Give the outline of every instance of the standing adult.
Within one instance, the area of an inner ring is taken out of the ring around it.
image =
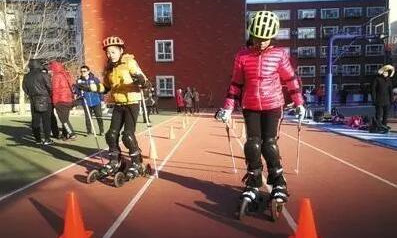
[[[51,132],[53,137],[57,139],[59,139],[60,135],[60,130],[59,132],[58,123],[55,114],[55,109],[51,98]],[[48,78],[52,78],[51,77],[48,72],[48,69],[44,67],[43,69],[42,67],[42,72],[47,75]]]
[[[185,107],[185,113],[187,114],[189,110],[190,115],[191,114],[193,114],[193,95],[191,90],[190,87],[187,87],[184,97]]]
[[[52,86],[53,90],[52,101],[62,125],[63,133],[62,131],[62,136],[64,140],[73,140],[77,138],[74,131],[69,119],[70,111],[73,107],[74,96],[72,88],[73,85],[72,80],[73,80],[71,75],[64,67],[62,63],[55,61],[49,63],[49,68],[52,74]]]
[[[80,68],[80,77],[76,82],[77,92],[78,96],[83,99],[82,102],[85,116],[85,120],[87,132],[87,136],[92,134],[91,122],[90,121],[90,116],[94,113],[97,120],[98,125],[99,129],[99,135],[102,136],[104,132],[104,126],[102,116],[101,100],[102,96],[99,92],[90,92],[84,89],[88,89],[90,84],[99,84],[100,82],[98,78],[91,72],[88,66],[85,65]]]
[[[24,77],[22,85],[24,92],[29,96],[31,104],[32,124],[32,130],[36,143],[41,143],[44,145],[50,145],[54,143],[50,138],[51,130],[51,113],[52,109],[51,104],[51,97],[52,89],[50,79],[48,75],[42,72],[42,66],[38,60],[32,59],[28,66],[30,70],[28,74]],[[41,125],[44,133],[44,141],[42,141],[41,134]]]
[[[193,97],[193,102],[194,110],[193,108],[194,113],[199,113],[200,109],[199,110],[200,106],[199,105],[200,97],[199,93],[196,88],[193,88],[193,93],[192,91]]]
[[[392,77],[394,76],[395,70],[392,65],[386,65],[378,70],[378,76],[374,80],[372,84],[372,97],[375,108],[375,115],[378,125],[382,126],[385,130],[391,129],[387,126],[388,120],[387,122],[388,118],[390,107],[393,101],[392,82]]]

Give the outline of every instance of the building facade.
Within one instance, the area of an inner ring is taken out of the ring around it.
[[[304,88],[311,88],[324,85],[327,71],[327,61],[328,43],[330,36],[334,34],[345,33],[360,35],[387,34],[388,28],[388,0],[382,0],[375,1],[369,0],[345,0],[325,1],[317,0],[301,2],[290,0],[264,0],[263,3],[247,4],[247,16],[258,10],[272,10],[279,16],[281,25],[279,34],[273,43],[286,48],[290,53],[291,59],[303,81]],[[368,85],[373,79],[377,71],[384,63],[389,61],[390,56],[382,39],[357,39],[353,40],[337,40],[333,49],[334,55],[333,76],[333,89],[339,89],[344,88],[354,93],[360,90],[364,85]]]
[[[126,43],[126,51],[135,55],[138,62],[157,90],[160,106],[164,108],[175,108],[175,93],[178,88],[195,87],[200,94],[201,107],[221,106],[225,96],[227,87],[230,81],[234,55],[245,42],[245,24],[244,20],[245,6],[245,0],[186,0],[182,1],[128,0],[82,0],[84,51],[85,63],[91,67],[97,75],[101,75],[106,59],[101,43],[105,37],[113,35],[120,36]]]

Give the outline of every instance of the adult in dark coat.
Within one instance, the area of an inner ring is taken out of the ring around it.
[[[387,125],[387,121],[390,107],[393,101],[392,84],[392,80],[391,80],[394,75],[395,70],[393,66],[389,65],[385,65],[380,69],[378,71],[378,75],[375,79],[372,84],[372,99],[375,107],[376,113],[376,119],[379,124],[386,129],[388,129]]]
[[[32,123],[32,130],[36,143],[42,143],[45,145],[49,145],[55,143],[50,139],[51,131],[51,113],[52,109],[51,102],[51,96],[52,90],[51,83],[49,75],[42,72],[42,66],[38,60],[33,59],[29,62],[29,66],[30,72],[24,77],[22,86],[25,93],[29,96],[31,105]],[[43,129],[44,135],[44,141],[42,141],[41,136],[41,124]]]

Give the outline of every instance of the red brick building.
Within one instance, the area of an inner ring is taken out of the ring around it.
[[[297,71],[302,78],[304,86],[311,88],[325,83],[327,59],[327,48],[329,37],[333,34],[347,32],[354,34],[377,34],[385,32],[387,35],[388,21],[387,14],[381,14],[388,10],[388,0],[339,0],[329,1],[315,0],[311,1],[281,0],[264,0],[263,3],[247,4],[247,13],[259,10],[270,10],[279,15],[281,28],[277,39],[273,40],[274,44],[286,47],[290,52],[292,60],[297,67]],[[345,87],[350,91],[358,91],[361,85],[370,83],[377,71],[387,60],[384,44],[383,40],[375,40],[371,41],[365,40],[340,40],[335,42],[335,56],[342,54],[334,66],[334,89]],[[372,23],[372,30],[368,29],[370,19]]]
[[[160,107],[175,108],[175,91],[179,88],[184,89],[188,86],[197,88],[201,95],[201,103],[202,107],[215,106],[220,106],[223,101],[230,78],[234,54],[245,43],[245,0],[181,0],[177,1],[133,0],[82,0],[84,51],[85,63],[90,66],[97,75],[101,74],[106,59],[100,42],[107,36],[114,35],[122,37],[125,41],[127,46],[126,51],[135,55],[141,67],[157,88]]]

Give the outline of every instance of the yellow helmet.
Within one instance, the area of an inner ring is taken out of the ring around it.
[[[279,20],[276,14],[270,11],[259,11],[254,14],[250,20],[249,31],[250,35],[251,35],[258,38],[265,39],[269,39],[273,38],[278,34],[279,28],[280,25]]]
[[[103,48],[105,51],[107,47],[112,46],[117,46],[124,47],[124,42],[120,37],[114,36],[110,36],[103,40]]]
[[[388,76],[391,77],[393,77],[395,72],[395,68],[391,65],[384,65],[383,67],[378,70],[378,74],[382,74],[386,71],[390,72],[389,73]]]

